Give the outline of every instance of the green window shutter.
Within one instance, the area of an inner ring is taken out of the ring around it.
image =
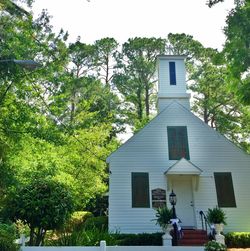
[[[183,126],[178,126],[174,127],[170,126],[172,127],[167,127],[168,140],[169,158],[171,160],[178,160],[184,157],[185,158],[188,160],[190,159],[189,152],[188,142],[187,131],[187,127]]]
[[[218,205],[220,207],[236,207],[236,204],[234,190],[233,185],[232,176],[230,172],[215,172],[214,175],[216,189]]]
[[[149,190],[149,177],[148,173],[132,173],[132,207],[148,208],[150,207]]]

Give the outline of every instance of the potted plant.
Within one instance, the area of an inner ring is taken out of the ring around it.
[[[173,218],[172,210],[169,209],[165,206],[164,206],[156,209],[156,224],[160,226],[165,234],[162,237],[163,242],[163,246],[168,246],[172,245],[172,237],[170,234],[170,232],[172,229],[171,219]]]
[[[163,230],[165,233],[165,231],[169,226],[170,224],[172,227],[171,222],[172,217],[173,219],[173,214],[171,209],[169,209],[165,206],[161,207],[160,207],[156,209],[156,224],[160,226]]]
[[[227,249],[225,245],[217,242],[215,241],[209,241],[209,242],[205,244],[205,246],[204,250],[207,251],[226,251]]]
[[[207,218],[210,224],[214,224],[215,229],[216,233],[216,234],[220,234],[223,230],[223,225],[226,225],[226,213],[220,208],[216,206],[217,207],[210,209],[209,207],[207,214]]]

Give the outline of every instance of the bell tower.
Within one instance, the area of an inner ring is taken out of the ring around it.
[[[177,101],[185,107],[190,110],[190,104],[189,100],[191,95],[186,91],[186,76],[185,63],[184,61],[186,57],[181,55],[159,55],[158,58],[158,105],[157,103],[158,109],[158,113],[165,109],[173,100]]]

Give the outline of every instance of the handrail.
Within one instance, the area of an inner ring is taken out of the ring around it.
[[[215,228],[209,223],[207,218],[204,212],[201,210],[199,213],[201,218],[202,228],[204,231],[205,229],[207,233],[208,228],[209,226],[210,231],[209,235],[210,239],[214,240],[215,238]]]

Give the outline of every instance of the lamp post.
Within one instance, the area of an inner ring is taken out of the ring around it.
[[[172,206],[173,215],[173,219],[175,220],[177,219],[175,206],[177,202],[177,198],[175,193],[173,191],[173,189],[169,196],[169,201]],[[173,228],[174,228],[174,232],[173,236],[172,243],[173,246],[177,246],[178,244],[178,239],[177,234],[178,236],[178,230],[177,223],[178,222],[174,221]]]

